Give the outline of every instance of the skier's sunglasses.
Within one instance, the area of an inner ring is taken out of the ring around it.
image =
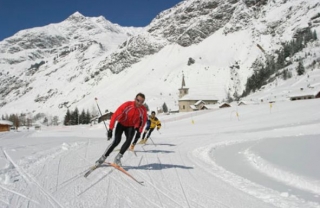
[[[135,99],[138,103],[143,104],[144,102],[144,100],[141,100],[137,98]]]

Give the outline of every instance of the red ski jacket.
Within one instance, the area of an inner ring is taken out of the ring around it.
[[[115,123],[115,121],[117,121],[124,126],[129,127],[139,128],[139,132],[142,132],[144,126],[147,120],[147,111],[145,107],[146,106],[136,107],[135,105],[135,101],[128,101],[119,106],[118,108],[112,116],[110,121],[109,128],[109,129],[113,130]]]

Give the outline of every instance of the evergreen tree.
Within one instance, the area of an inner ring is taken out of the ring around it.
[[[168,112],[168,108],[165,102],[162,107],[164,113],[167,113]]]
[[[290,57],[292,54],[292,48],[290,43],[286,42],[283,46],[283,54],[284,52],[283,59],[284,57],[283,61],[286,59],[284,58]],[[279,62],[279,57],[278,60]]]
[[[307,30],[304,36],[304,40],[305,44],[309,42],[313,39],[313,35],[311,29],[309,28],[307,28]]]
[[[294,53],[295,53],[302,50],[303,48],[303,39],[301,35],[299,35],[294,43]]]
[[[291,40],[289,44],[288,42],[290,49],[290,57],[292,57],[295,53],[295,40]]]
[[[81,124],[85,124],[86,115],[84,110],[83,109],[79,117],[79,123]]]
[[[288,70],[286,69],[287,70],[283,70],[282,74],[282,78],[285,80],[289,79],[288,78]]]
[[[284,48],[285,49],[275,53],[279,54],[278,55],[277,62],[277,67],[278,69],[284,67],[285,58],[289,56],[290,56],[290,47],[288,47],[288,44],[285,44]]]
[[[85,123],[88,124],[90,123],[91,116],[89,110],[87,110],[85,119]]]
[[[318,39],[317,36],[316,30],[314,30],[313,35],[313,40],[317,40]]]
[[[65,126],[70,125],[71,125],[71,114],[69,109],[68,108],[64,119],[64,125],[67,125]]]
[[[77,107],[76,107],[72,114],[71,115],[71,125],[78,125],[79,121],[79,111]]]
[[[299,61],[299,63],[297,69],[296,69],[299,76],[304,74],[305,70],[305,69],[302,62],[303,61]]]
[[[188,60],[188,64],[187,65],[189,66],[195,63],[195,60],[194,59],[190,57]]]

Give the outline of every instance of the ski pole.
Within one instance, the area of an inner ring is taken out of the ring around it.
[[[95,98],[96,103],[101,116],[102,116],[102,115],[99,105],[98,106],[97,98]],[[104,120],[103,121],[103,122],[107,131],[108,131],[108,129]]]
[[[162,133],[158,130],[156,130],[159,132],[160,135]]]
[[[156,145],[151,138],[150,136],[150,139],[152,142],[155,147]]]

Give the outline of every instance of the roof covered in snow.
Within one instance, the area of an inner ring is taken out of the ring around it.
[[[12,126],[14,124],[10,121],[4,120],[0,120],[0,124],[4,125],[8,125]]]

